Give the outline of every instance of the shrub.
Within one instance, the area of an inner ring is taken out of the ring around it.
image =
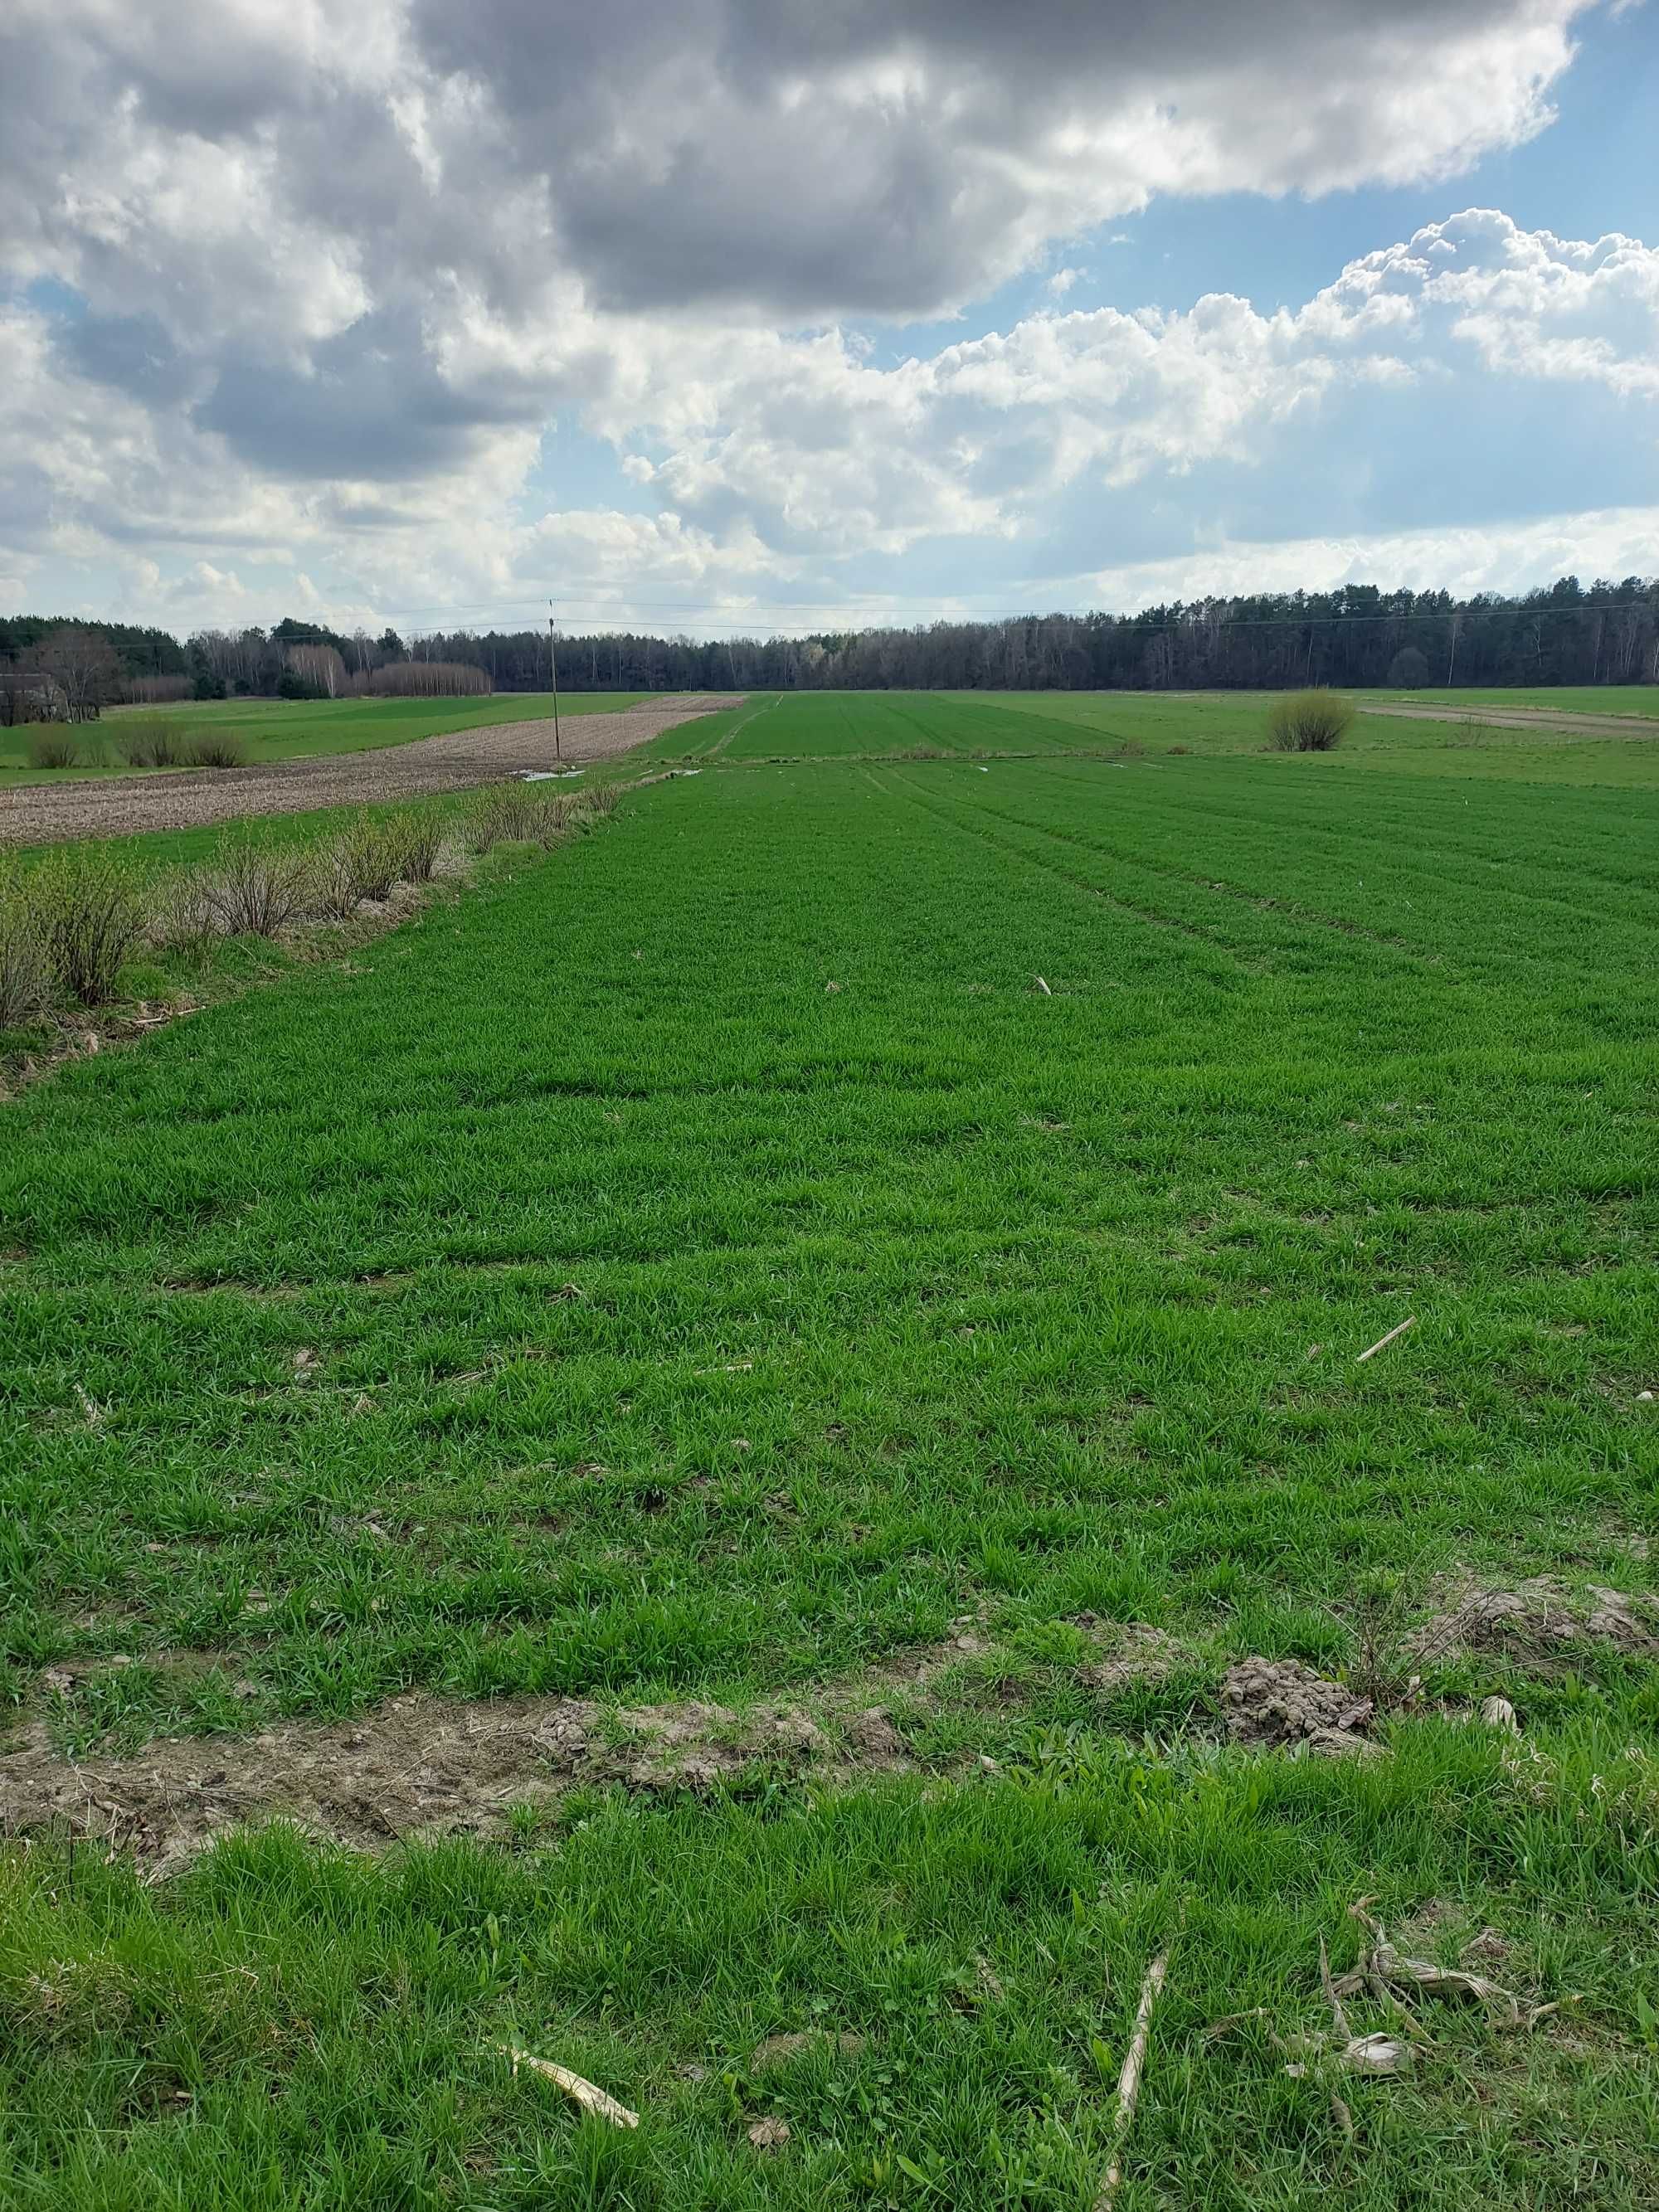
[[[1273,749],[1291,751],[1320,751],[1335,748],[1354,718],[1354,708],[1348,700],[1326,688],[1318,687],[1291,694],[1278,700],[1269,712],[1267,724],[1269,744]]]
[[[302,909],[307,889],[309,872],[306,854],[293,848],[266,848],[245,829],[223,841],[216,868],[203,889],[215,922],[228,935],[274,936]]]
[[[539,797],[523,783],[508,782],[480,788],[475,794],[464,818],[464,836],[469,849],[477,854],[488,853],[498,842],[531,840],[538,835]]]
[[[605,783],[591,787],[583,795],[588,810],[598,816],[608,816],[614,811],[621,795],[620,787],[614,784]]]
[[[248,757],[246,746],[241,737],[234,732],[225,731],[204,734],[188,744],[180,757],[187,764],[202,768],[228,769],[246,765]]]
[[[318,908],[330,919],[348,919],[362,899],[386,900],[401,874],[404,840],[397,817],[381,821],[361,811],[329,840],[319,854],[313,879]]]
[[[38,769],[63,769],[80,766],[82,757],[79,742],[74,732],[58,726],[46,726],[32,733],[27,743],[27,757],[30,767]]]
[[[391,818],[399,842],[399,872],[404,880],[416,884],[429,882],[435,873],[443,847],[443,823],[434,812],[410,811]]]
[[[51,987],[51,968],[47,949],[41,937],[36,913],[15,870],[0,871],[0,1029],[14,1027],[42,1010],[49,1000]]]
[[[97,848],[64,848],[50,854],[29,877],[26,894],[55,982],[85,1006],[99,1005],[115,994],[121,967],[145,929],[145,909],[139,885],[129,869],[107,851]]]
[[[157,716],[133,720],[129,732],[119,739],[119,750],[128,765],[137,768],[161,768],[179,765],[189,758],[191,739],[183,722]]]
[[[148,933],[150,943],[159,950],[179,951],[204,956],[211,941],[223,933],[213,899],[211,884],[198,871],[185,870],[158,880],[151,887]]]

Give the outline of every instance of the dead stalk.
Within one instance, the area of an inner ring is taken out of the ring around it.
[[[512,2045],[503,2045],[496,2047],[511,2060],[515,2076],[521,2064],[550,2081],[585,2109],[621,2128],[634,2129],[639,2125],[639,2114],[622,2105],[590,2081],[560,2065]]]
[[[1357,1357],[1356,1364],[1364,1364],[1414,1326],[1416,1316],[1413,1316],[1407,1317]]]
[[[1119,2077],[1115,2119],[1116,2149],[1095,2203],[1094,2212],[1109,2212],[1121,2180],[1123,2153],[1137,2104],[1146,2057],[1152,2011],[1168,1971],[1169,1955],[1167,1949],[1152,1960],[1143,1982],[1133,2033]]]

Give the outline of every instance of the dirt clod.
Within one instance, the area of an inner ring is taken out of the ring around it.
[[[1612,1644],[1628,1652],[1659,1653],[1659,1635],[1642,1610],[1650,1601],[1609,1588],[1591,1586],[1589,1611],[1576,1610],[1565,1589],[1548,1577],[1540,1577],[1514,1589],[1466,1589],[1454,1602],[1436,1613],[1411,1639],[1409,1650],[1419,1660],[1433,1660],[1455,1650],[1500,1652],[1520,1663],[1545,1668],[1571,1658],[1570,1647],[1587,1637]]]
[[[1183,1655],[1182,1646],[1164,1632],[1144,1622],[1129,1622],[1120,1630],[1111,1629],[1086,1614],[1075,1622],[1094,1635],[1109,1638],[1115,1646],[1106,1657],[1085,1662],[1075,1670],[1079,1682],[1107,1696],[1135,1681],[1156,1680],[1170,1673]]]
[[[1222,1696],[1230,1733],[1239,1744],[1304,1749],[1320,1756],[1363,1756],[1375,1753],[1378,1747],[1363,1734],[1373,1718],[1373,1705],[1343,1685],[1321,1676],[1298,1661],[1277,1662],[1253,1655],[1230,1668],[1223,1681]]]

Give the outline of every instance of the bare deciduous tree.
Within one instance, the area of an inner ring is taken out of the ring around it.
[[[49,632],[28,656],[33,666],[63,694],[63,718],[74,723],[96,719],[122,678],[121,663],[106,635],[92,629],[66,625]]]

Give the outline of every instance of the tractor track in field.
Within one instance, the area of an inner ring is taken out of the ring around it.
[[[756,1766],[842,1787],[924,1764],[893,1716],[930,1708],[949,1669],[993,1664],[1000,1652],[965,1616],[944,1642],[899,1649],[849,1676],[769,1692],[735,1708],[693,1698],[635,1707],[600,1698],[547,1694],[466,1699],[415,1689],[344,1720],[274,1719],[256,1735],[158,1737],[137,1751],[66,1754],[53,1748],[46,1720],[38,1717],[10,1736],[0,1758],[0,1835],[90,1834],[163,1866],[179,1863],[236,1826],[277,1817],[352,1847],[375,1850],[410,1835],[507,1833],[513,1806],[544,1802],[576,1786],[617,1787],[641,1793],[711,1790]],[[1155,1626],[1083,1617],[1089,1656],[1077,1665],[1078,1680],[1099,1696],[1169,1672],[1184,1649]]]
[[[493,724],[358,752],[303,757],[237,769],[164,771],[63,785],[31,785],[0,796],[0,843],[29,844],[192,828],[245,818],[349,805],[374,804],[460,792],[495,779],[554,767],[553,723],[550,718]],[[616,713],[569,716],[562,723],[562,757],[566,764],[578,767],[617,757],[684,721],[744,704],[745,696],[707,694],[653,699]]]
[[[1547,707],[1528,708],[1486,706],[1362,699],[1358,703],[1362,714],[1430,721],[1468,721],[1496,728],[1558,731],[1636,738],[1659,737],[1659,718],[1640,715],[1560,711]]]

